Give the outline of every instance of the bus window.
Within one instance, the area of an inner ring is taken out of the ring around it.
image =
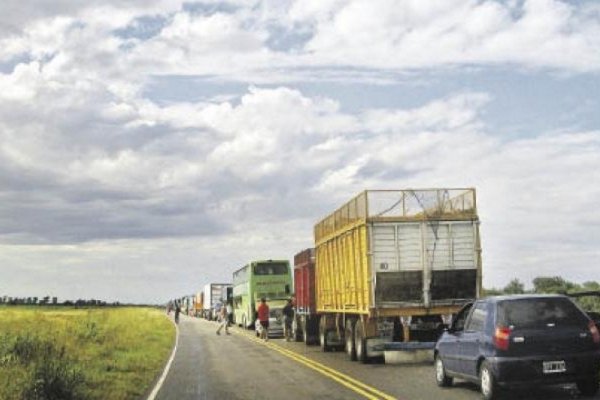
[[[288,268],[286,264],[280,263],[268,263],[263,264],[257,264],[254,268],[254,275],[286,275],[288,272]]]

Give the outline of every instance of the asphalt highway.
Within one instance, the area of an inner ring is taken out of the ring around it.
[[[453,387],[444,390],[435,385],[433,364],[406,365],[363,364],[348,361],[344,352],[323,353],[318,346],[306,346],[302,343],[286,342],[282,339],[270,339],[267,343],[257,339],[252,332],[237,327],[230,329],[232,335],[216,335],[217,323],[183,316],[179,325],[179,345],[174,360],[156,399],[163,400],[238,400],[261,399],[307,400],[311,399],[344,400],[360,399],[385,400],[459,400],[482,399],[477,386],[466,382],[456,381]],[[577,399],[581,398],[573,385],[512,391],[503,394],[505,399],[540,400]]]

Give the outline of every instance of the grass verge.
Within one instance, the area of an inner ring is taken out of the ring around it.
[[[99,399],[122,400],[137,399],[145,393],[163,367],[172,349],[176,330],[160,310],[148,308],[115,308],[79,309],[56,307],[0,307],[0,399],[55,400]]]

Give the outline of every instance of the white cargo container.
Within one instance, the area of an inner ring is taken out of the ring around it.
[[[218,311],[222,305],[226,304],[227,298],[227,288],[233,287],[231,284],[223,283],[209,283],[204,286],[204,290],[203,313],[204,318],[211,320],[216,320],[218,315]]]

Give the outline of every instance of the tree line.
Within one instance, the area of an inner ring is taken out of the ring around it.
[[[102,306],[118,306],[122,304],[119,302],[107,302],[102,300],[92,299],[87,299],[67,300],[59,302],[57,297],[53,297],[47,296],[39,298],[37,297],[20,297],[0,296],[0,305],[35,305],[74,306],[95,306],[93,307]]]
[[[507,294],[525,294],[529,293],[546,294],[574,294],[584,292],[595,292],[598,294],[573,298],[584,310],[591,311],[600,312],[600,283],[595,281],[588,281],[581,284],[568,281],[563,278],[558,276],[552,277],[538,277],[532,280],[533,289],[526,291],[524,283],[517,279],[512,280],[502,289],[494,288],[484,289],[484,296],[500,295]]]

